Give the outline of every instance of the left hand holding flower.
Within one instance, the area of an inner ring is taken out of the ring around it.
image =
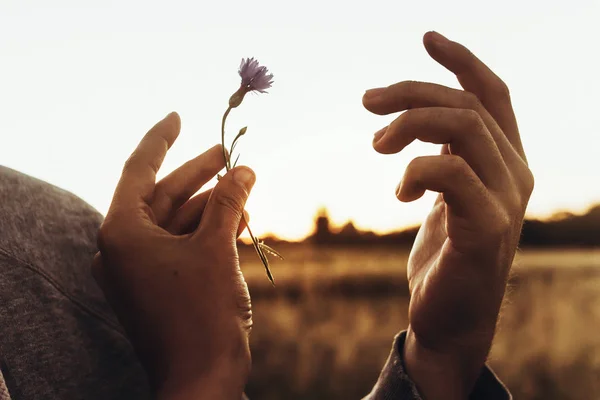
[[[149,131],[126,163],[107,216],[100,229],[98,240],[99,252],[93,261],[92,272],[125,329],[161,400],[200,398],[240,400],[250,369],[250,354],[248,337],[252,324],[250,299],[247,287],[239,267],[236,238],[239,233],[245,203],[255,180],[253,172],[247,167],[234,168],[221,178],[213,190],[191,197],[224,167],[221,146],[216,146],[184,165],[156,184],[156,174],[168,150],[179,134],[180,120],[174,112],[158,123]]]

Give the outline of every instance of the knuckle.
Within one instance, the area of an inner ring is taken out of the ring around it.
[[[495,96],[502,97],[500,98],[506,99],[510,99],[510,91],[507,84],[501,79],[497,76],[496,80],[492,86],[492,90]]]
[[[216,196],[215,200],[218,205],[227,209],[241,217],[244,203],[242,196],[237,190],[235,191],[231,190],[227,191],[222,190]]]
[[[523,218],[527,204],[529,196],[523,194],[518,185],[514,184],[512,188],[504,193],[511,194],[502,200],[501,201],[503,205],[497,215],[496,222],[493,226],[496,233],[500,235],[512,232],[518,230]]]
[[[417,81],[412,80],[409,80],[402,82],[403,86],[407,89],[411,90],[415,90],[419,84],[419,82]]]
[[[426,157],[416,157],[407,165],[402,181],[402,187],[418,187],[422,186],[424,179],[424,169],[427,163]]]
[[[517,218],[513,217],[514,214],[504,211],[500,211],[496,216],[494,223],[490,225],[490,232],[494,237],[501,238],[505,237],[508,233],[512,232]]]
[[[401,126],[403,126],[410,122],[414,115],[414,111],[416,111],[419,109],[414,109],[410,110],[407,110],[401,113],[396,119],[392,121],[389,125],[390,128],[396,128],[396,129]]]
[[[427,162],[427,158],[424,156],[419,156],[410,161],[406,168],[405,176],[414,179],[418,178],[423,167]]]
[[[157,173],[160,167],[162,161],[161,157],[152,156],[146,152],[137,148],[129,157],[125,162],[122,170],[124,174],[126,172],[138,170],[142,168],[150,167],[153,172]]]
[[[479,61],[476,55],[468,48],[460,44],[460,48],[464,51],[465,55],[465,58],[472,69]]]
[[[468,108],[476,111],[481,109],[483,107],[481,102],[479,98],[473,93],[465,90],[464,94],[465,104]]]
[[[413,108],[415,109],[409,109],[403,112],[394,120],[390,123],[386,135],[395,137],[395,140],[387,143],[395,143],[400,142],[402,143],[410,137],[410,141],[416,137],[416,132],[419,128],[419,126],[423,120],[427,121],[427,119],[422,117],[428,109]]]
[[[521,211],[525,211],[533,190],[533,180],[522,183],[516,187],[515,192],[517,193],[515,201],[512,204],[512,209]]]
[[[122,172],[125,173],[132,170],[137,161],[138,156],[137,152],[133,152],[128,158],[125,162],[122,169]]]
[[[461,109],[460,112],[461,117],[471,126],[479,126],[482,122],[481,117],[477,111],[470,108],[466,108],[468,109]]]
[[[449,165],[448,172],[451,174],[462,174],[460,175],[470,174],[470,168],[465,159],[457,155],[448,155],[448,161]]]
[[[410,95],[414,93],[417,89],[418,83],[417,81],[407,80],[408,81],[403,81],[391,86],[395,89],[392,91],[385,91],[388,92],[402,93],[406,95]]]
[[[522,165],[517,166],[517,171],[513,175],[512,180],[514,187],[514,192],[518,193],[520,201],[518,203],[517,208],[525,208],[534,189],[535,185],[535,180],[534,176],[532,172],[523,160]]]
[[[533,191],[535,186],[535,180],[534,176],[532,172],[528,167],[523,174],[523,179],[522,177],[524,195],[528,200]]]
[[[522,199],[520,193],[516,190],[515,189],[513,196],[512,195],[508,201],[507,200],[506,212],[510,214],[516,214],[524,210]]]
[[[407,81],[403,81],[396,83],[398,84],[392,85],[394,86],[400,90],[409,90],[413,88],[416,82],[411,80],[405,80]]]
[[[475,132],[482,132],[485,125],[480,115],[476,110],[472,109],[462,109],[460,112],[464,122],[469,130]]]
[[[465,159],[460,156],[456,155],[451,155],[449,159],[449,166],[445,171],[445,175],[446,179],[451,180],[456,180],[463,183],[466,187],[475,188],[480,187],[481,183],[477,175],[470,166]]]

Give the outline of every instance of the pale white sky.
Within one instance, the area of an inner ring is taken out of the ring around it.
[[[600,54],[600,1],[430,1],[416,2],[372,0],[367,2],[331,1],[168,1],[0,0],[0,163],[73,191],[105,214],[124,161],[148,128],[173,109],[182,116],[182,134],[168,155],[161,176],[219,141],[219,124],[229,96],[238,86],[237,68],[242,57],[255,56],[275,74],[275,83],[269,95],[249,96],[229,119],[230,141],[241,126],[250,126],[239,146],[241,162],[254,168],[259,179],[247,206],[256,234],[271,231],[289,238],[308,234],[317,207],[328,206],[336,223],[352,217],[359,227],[385,231],[421,221],[430,208],[433,194],[411,204],[398,203],[393,192],[408,162],[417,155],[437,153],[436,146],[414,143],[400,155],[382,156],[371,150],[372,134],[395,118],[373,116],[361,107],[363,90],[405,80],[424,80],[458,87],[453,76],[429,58],[420,41],[426,31],[435,30],[468,46],[506,81],[510,87],[525,146],[537,184],[529,208],[530,215],[547,215],[558,209],[584,210],[591,202],[600,202],[600,100]]]

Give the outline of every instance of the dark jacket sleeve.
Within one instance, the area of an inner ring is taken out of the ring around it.
[[[371,393],[362,400],[423,400],[414,383],[406,373],[402,356],[406,334],[406,330],[396,336],[391,353],[382,371],[378,380]],[[512,400],[512,397],[506,388],[489,368],[487,365],[482,370],[481,374],[469,399],[472,400]]]

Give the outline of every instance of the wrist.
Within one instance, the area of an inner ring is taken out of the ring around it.
[[[429,400],[443,399],[448,400],[464,400],[468,398],[485,364],[489,346],[483,346],[486,348],[463,348],[459,347],[445,351],[425,345],[409,325],[403,350],[403,356],[406,372],[417,387],[424,399]]]

